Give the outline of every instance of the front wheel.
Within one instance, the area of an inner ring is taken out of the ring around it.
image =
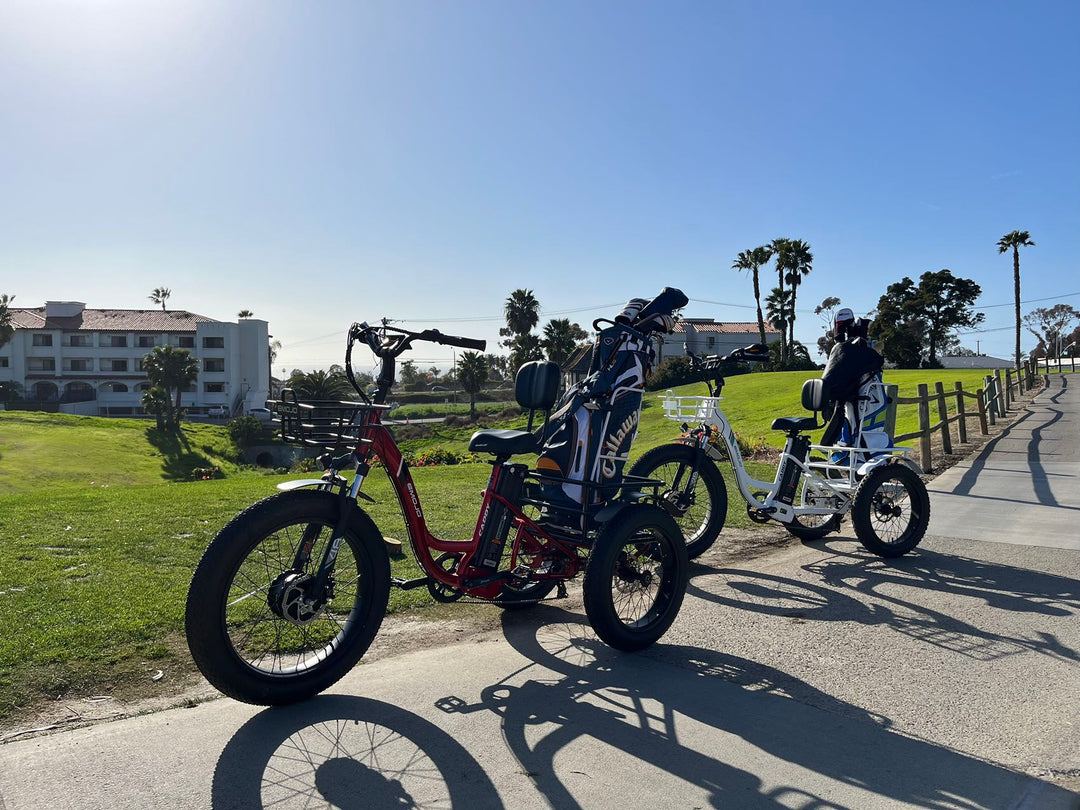
[[[369,517],[350,503],[344,506],[351,511],[331,575],[321,590],[314,579],[335,529],[341,504],[340,495],[312,490],[298,490],[269,497],[239,514],[213,540],[195,570],[188,593],[185,618],[187,639],[194,660],[211,685],[237,700],[264,705],[286,704],[308,698],[335,683],[359,661],[377,632],[387,607],[390,579],[389,560],[381,535]],[[298,549],[310,542],[312,551],[306,563],[299,562]]]
[[[642,504],[625,507],[598,535],[587,566],[583,583],[584,606],[591,624],[600,639],[613,648],[629,651],[642,649],[651,645],[665,633],[678,614],[687,586],[689,561],[679,528],[669,516],[656,506]]]
[[[898,557],[913,549],[922,539],[929,525],[930,507],[929,495],[921,478],[910,468],[902,464],[888,463],[871,470],[859,485],[852,505],[852,520],[857,538],[868,551],[883,557]]]
[[[690,560],[698,557],[716,541],[725,523],[728,503],[726,484],[716,465],[699,450],[684,444],[666,444],[654,448],[645,453],[629,470],[630,475],[661,480],[665,484],[659,491],[661,508],[671,516],[682,531]],[[697,475],[692,477],[696,465]]]

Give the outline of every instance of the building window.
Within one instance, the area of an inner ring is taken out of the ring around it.
[[[707,336],[707,347],[711,349],[715,348],[716,340],[714,336]]]
[[[208,358],[203,360],[203,370],[206,372],[225,372],[225,359],[212,359]]]
[[[92,340],[92,336],[88,334],[72,334],[67,337],[67,345],[73,347],[90,347],[93,345]]]
[[[103,337],[103,346],[116,348],[127,347],[127,335],[107,335]]]
[[[137,337],[138,348],[151,348],[156,346],[156,337],[152,335],[141,335]]]
[[[5,357],[0,357],[0,368],[9,368],[9,358]]]
[[[204,393],[224,393],[225,387],[225,383],[204,383]]]
[[[50,347],[53,345],[52,340],[52,334],[41,334],[35,333],[32,338],[32,345],[36,347]]]
[[[55,358],[49,357],[44,358],[32,357],[27,359],[27,371],[32,372],[55,371]]]
[[[178,336],[176,339],[177,343],[176,344],[178,348],[186,348],[191,349],[195,347],[195,340],[193,336]]]
[[[130,390],[126,384],[117,382],[110,382],[102,385],[102,389],[104,392],[119,393],[126,393]]]
[[[73,382],[68,384],[65,388],[62,400],[66,402],[81,402],[94,400],[96,396],[93,387],[84,382]]]
[[[81,358],[79,359],[71,359],[67,361],[68,369],[69,371],[82,372],[92,371],[92,361],[89,359]]]
[[[126,372],[128,369],[128,359],[101,359],[101,371],[122,372]]]
[[[224,337],[203,337],[202,344],[203,348],[224,348]]]
[[[152,388],[152,384],[148,382],[143,382],[137,385],[137,391],[143,392],[148,391]]]

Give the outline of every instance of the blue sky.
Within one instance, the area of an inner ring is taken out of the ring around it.
[[[1022,253],[1024,311],[1061,302],[1080,307],[1080,5],[1076,2],[678,2],[109,2],[8,2],[0,8],[0,288],[26,307],[52,300],[81,300],[93,307],[147,308],[151,288],[171,287],[170,306],[230,321],[242,307],[266,319],[284,347],[276,366],[314,368],[341,361],[343,334],[351,322],[385,316],[495,341],[505,297],[517,286],[533,289],[547,317],[565,315],[583,323],[615,313],[623,301],[678,285],[692,298],[687,316],[753,320],[751,280],[729,268],[738,252],[784,235],[811,243],[815,269],[801,287],[797,337],[812,346],[822,327],[812,308],[828,295],[866,314],[892,282],[945,268],[981,284],[987,322],[963,344],[1006,358],[1012,349],[1012,266],[994,245],[1005,232],[1026,228],[1037,245]],[[433,347],[415,353],[421,363],[449,360],[450,351]]]

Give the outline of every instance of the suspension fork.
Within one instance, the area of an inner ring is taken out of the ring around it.
[[[708,458],[707,450],[709,434],[709,429],[703,426],[690,436],[691,440],[686,442],[686,445],[695,449],[694,458],[685,487],[681,486],[685,468],[679,467],[672,482],[672,489],[678,493],[681,501],[685,493],[692,493],[696,485],[701,466]]]

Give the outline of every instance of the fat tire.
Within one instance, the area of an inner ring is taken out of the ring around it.
[[[599,532],[586,569],[583,584],[583,597],[586,613],[595,632],[608,645],[618,650],[633,651],[649,647],[664,634],[677,616],[683,600],[688,578],[689,561],[680,529],[671,517],[658,507],[650,504],[634,504],[626,507]],[[662,565],[655,598],[644,615],[630,621],[621,617],[612,593],[629,580],[620,577],[619,569],[628,563],[624,548],[628,546],[639,552],[641,543],[658,544],[653,550],[662,556]]]
[[[323,658],[300,671],[269,673],[246,662],[234,647],[227,624],[226,607],[233,581],[243,564],[266,538],[290,526],[313,524],[335,527],[340,509],[341,496],[325,491],[299,490],[272,495],[245,510],[222,529],[207,548],[192,577],[186,602],[185,625],[188,644],[195,663],[210,683],[225,694],[240,701],[262,705],[279,705],[300,701],[321,692],[343,677],[361,659],[377,632],[386,611],[390,582],[389,557],[381,535],[371,518],[349,501],[346,505],[351,511],[344,538],[356,562],[358,585],[348,621],[335,640],[336,646]],[[268,566],[268,577],[277,569]],[[287,620],[270,617],[271,622]]]
[[[629,471],[630,475],[648,478],[656,478],[655,472],[665,465],[675,464],[683,468],[682,475],[687,476],[698,458],[698,481],[694,495],[695,501],[704,494],[709,513],[704,523],[700,524],[690,535],[686,535],[686,528],[677,516],[672,516],[684,536],[689,559],[696,559],[716,542],[725,524],[728,506],[728,496],[726,484],[722,475],[714,462],[698,449],[684,444],[672,444],[659,445],[649,450],[636,461]]]
[[[858,486],[852,506],[852,521],[857,538],[867,550],[879,556],[889,558],[902,556],[917,546],[927,532],[930,516],[930,500],[925,484],[916,472],[903,463],[887,463],[870,471]],[[894,480],[904,487],[911,512],[911,518],[906,528],[896,539],[891,541],[881,538],[872,521],[875,511],[875,497],[883,485]]]

